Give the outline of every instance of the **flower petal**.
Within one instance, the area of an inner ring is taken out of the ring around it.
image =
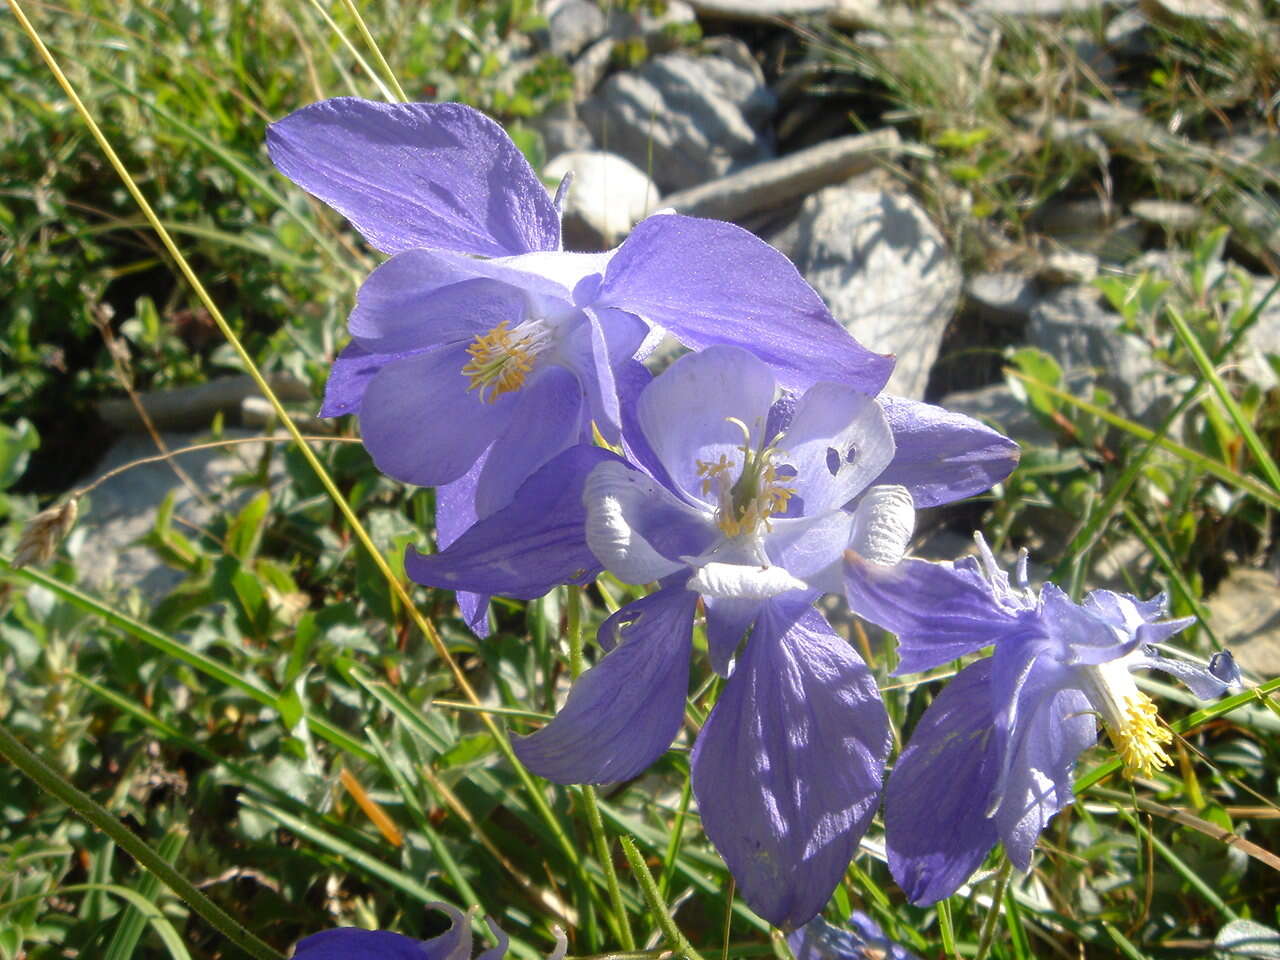
[[[377,267],[361,284],[348,324],[349,332],[372,349],[388,352],[469,340],[505,322],[514,327],[523,319],[528,303],[524,288],[516,283],[477,275],[476,261],[460,260],[427,250],[411,250],[396,255]]]
[[[559,249],[559,215],[537,176],[502,128],[472,108],[457,104],[394,104],[344,97],[325,100],[301,109],[267,127],[267,146],[272,161],[283,174],[346,216],[374,247],[390,254],[415,247],[432,247],[489,257]]]
[[[373,931],[357,928],[341,928],[316,933],[301,940],[296,946],[292,956],[294,960],[428,960],[435,955],[428,952],[423,941],[388,931]]]
[[[476,490],[478,481],[492,448],[482,455],[465,475],[457,480],[436,488],[436,550],[441,551],[448,547],[478,519],[476,504]],[[489,634],[488,609],[490,596],[459,590],[455,596],[462,618],[475,635],[483,638]]]
[[[354,341],[344,348],[335,360],[326,384],[324,402],[319,413],[319,417],[335,417],[358,412],[369,382],[384,366],[395,361],[420,354],[422,350],[412,350],[390,353],[380,353]]]
[[[759,566],[750,564],[717,562],[713,561],[700,566],[688,582],[688,588],[708,597],[763,601],[794,590],[808,590],[808,584],[797,578],[780,566]]]
[[[904,486],[879,484],[867,490],[859,500],[854,512],[855,524],[849,547],[872,563],[884,566],[893,566],[904,558],[914,529],[915,519],[914,504],[910,493]]]
[[[596,467],[587,479],[583,491],[587,521],[585,535],[593,553],[604,567],[625,582],[640,584],[661,579],[686,568],[683,556],[700,554],[714,537],[715,529],[710,519],[676,497],[654,480],[627,464],[611,460]]]
[[[585,542],[586,511],[582,504],[582,488],[589,471],[603,460],[616,460],[615,455],[600,448],[581,445],[566,450],[532,475],[518,490],[512,503],[493,514],[480,519],[447,548],[431,556],[408,550],[405,559],[406,573],[416,582],[430,586],[488,594],[500,594],[529,599],[537,597],[558,584],[587,582],[602,569]]]
[[[747,630],[752,626],[761,607],[759,600],[722,597],[704,597],[703,601],[706,614],[706,632],[709,661],[716,673],[723,677],[728,677],[730,666]]]
[[[753,446],[759,442],[777,389],[772,370],[748,351],[735,347],[715,347],[679,358],[640,394],[636,414],[638,423],[654,452],[678,489],[695,501],[714,503],[714,496],[702,493],[702,480],[698,474],[698,462],[715,463],[722,456],[742,467],[743,432],[728,419],[735,418],[752,430]]]
[[[1136,656],[1127,663],[1128,669],[1152,669],[1159,670],[1177,679],[1201,700],[1217,699],[1241,684],[1239,671],[1229,653],[1224,652],[1216,655],[1218,673],[1212,672],[1215,665],[1212,660],[1210,666],[1206,667],[1184,659],[1164,656],[1153,649],[1147,648],[1142,655]]]
[[[554,456],[583,439],[583,395],[578,379],[569,371],[561,367],[549,367],[537,373],[519,392],[520,401],[513,410],[509,422],[494,443],[476,488],[476,510],[479,516],[488,516],[509,503],[520,485]]]
[[[898,636],[899,675],[927,670],[1030,628],[1028,615],[1009,610],[996,602],[987,581],[971,565],[932,562],[908,558],[891,567],[869,562],[852,550],[845,554],[844,579],[846,596],[853,612]]]
[[[692,626],[697,597],[679,586],[660,591],[624,607],[602,627],[621,633],[609,654],[575,681],[566,703],[551,722],[536,733],[513,742],[516,755],[533,772],[557,783],[608,783],[632,778],[652,764],[670,745],[679,730],[687,697]]]
[[[849,544],[855,525],[855,516],[846,510],[836,510],[812,516],[771,520],[772,529],[766,537],[765,545],[768,556],[776,564],[813,587],[828,592],[839,592],[843,587],[842,567],[844,551]]]
[[[876,354],[863,347],[834,319],[819,296],[784,255],[741,228],[728,223],[669,214],[650,217],[636,226],[609,264],[599,302],[627,310],[668,329],[680,341],[697,350],[716,344],[744,345],[776,371],[780,383],[800,390],[822,380],[845,383],[874,396],[883,386],[893,368],[893,357]]]
[[[519,392],[503,394],[490,404],[468,389],[468,380],[461,372],[469,357],[461,346],[436,349],[406,357],[384,366],[368,383],[360,408],[359,420],[362,439],[379,469],[395,479],[421,486],[436,486],[451,482],[465,474],[511,419],[513,408],[522,399]]]
[[[803,501],[805,513],[810,516],[839,508],[849,503],[880,475],[893,458],[894,441],[887,421],[875,400],[848,386],[836,383],[821,383],[812,387],[800,398],[787,429],[778,442],[778,461],[795,467],[796,476],[786,481]]]
[[[921,718],[888,779],[885,791],[885,832],[890,872],[911,903],[926,906],[950,895],[977,869],[997,840],[996,824],[987,817],[988,795],[1000,763],[993,727],[989,657],[965,667],[937,696]]]
[[[883,484],[901,484],[909,489],[919,509],[959,500],[984,491],[1007,477],[1018,463],[1020,452],[1015,442],[972,418],[925,403],[882,394],[878,399],[892,428],[895,444],[895,457],[876,482]]]
[[[814,609],[773,603],[767,605],[735,670],[701,732],[692,754],[692,782],[706,832],[728,865],[747,904],[769,922],[787,929],[801,925],[819,912],[839,882],[877,806],[890,739],[887,718],[874,680],[863,662]]]
[[[997,646],[993,655],[991,689],[996,711],[994,724],[1002,752],[1001,767],[991,792],[994,821],[1012,864],[1024,872],[1030,869],[1031,859],[1039,835],[1054,815],[1073,801],[1073,772],[1078,755],[1096,741],[1095,714],[1085,693],[1074,685],[1074,671],[1055,659],[1052,648],[1045,642]]]

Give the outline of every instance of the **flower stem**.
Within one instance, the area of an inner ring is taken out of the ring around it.
[[[605,879],[614,917],[615,934],[626,951],[635,951],[636,945],[621,891],[599,808],[594,787],[588,784],[580,788],[588,825]],[[583,588],[569,584],[567,603],[567,635],[570,651],[570,671],[575,682],[583,671],[582,598]]]
[[[97,802],[75,787],[14,737],[4,725],[0,723],[0,753],[25,775],[48,793],[65,804],[109,838],[167,886],[191,908],[230,941],[257,960],[284,960],[282,955],[250,932],[203,894],[164,859],[130,831]]]
[[[1007,856],[1003,856],[1002,861],[995,878],[995,884],[990,911],[984,919],[975,960],[985,960],[992,944],[996,922],[999,916],[1006,886],[1008,882],[1012,865]]]
[[[704,960],[684,936],[668,911],[656,884],[640,852],[631,838],[625,836],[620,838],[621,846],[633,872],[636,876],[645,899],[657,922],[668,942],[668,946],[675,952],[691,960]]]

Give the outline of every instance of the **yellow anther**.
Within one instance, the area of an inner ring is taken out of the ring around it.
[[[470,378],[468,390],[477,390],[484,401],[492,403],[501,395],[520,389],[533,366],[535,355],[531,338],[510,330],[508,322],[504,321],[486,333],[476,336],[467,349],[470,359],[461,372]]]
[[[795,489],[782,484],[772,461],[777,449],[768,445],[756,450],[750,446],[750,433],[745,423],[735,418],[725,418],[743,431],[745,444],[738,448],[743,454],[742,470],[736,480],[730,479],[735,463],[722,453],[716,462],[696,460],[697,475],[702,478],[701,491],[704,496],[715,491],[717,503],[717,525],[729,539],[755,532],[758,528],[771,529],[770,518],[785,511],[790,498],[796,493]]]
[[[700,460],[696,461],[697,475],[703,478],[701,486],[701,493],[705,495],[711,492],[712,487],[716,484],[717,478],[726,476],[729,470],[733,467],[733,463],[722,453],[717,462],[709,462]]]
[[[1127,698],[1121,717],[1108,724],[1108,731],[1123,761],[1126,773],[1130,778],[1139,774],[1151,775],[1155,770],[1169,765],[1171,761],[1164,749],[1164,745],[1171,743],[1173,738],[1171,732],[1159,724],[1157,708],[1150,698],[1140,692]]]

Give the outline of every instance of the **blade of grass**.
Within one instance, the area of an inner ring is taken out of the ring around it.
[[[1176,406],[1165,418],[1156,433],[1130,461],[1121,475],[1109,488],[1101,504],[1090,515],[1084,526],[1076,535],[1048,579],[1056,582],[1065,579],[1075,560],[1090,549],[1142,471],[1151,455],[1181,416],[1200,397],[1204,384],[1198,381],[1186,391]],[[1259,301],[1214,357],[1214,365],[1222,363],[1234,350],[1250,329],[1258,323],[1266,306],[1280,289],[1278,280]]]
[[[282,956],[219,907],[96,801],[74,786],[14,737],[4,725],[0,723],[0,753],[40,788],[71,808],[74,812],[108,837],[146,869],[160,878],[173,892],[228,940],[257,960],[282,960]],[[140,908],[149,912],[155,909],[146,899],[129,890],[129,901],[144,904]]]
[[[424,904],[448,900],[442,893],[424,885],[401,870],[388,865],[332,834],[264,800],[247,795],[242,795],[238,798],[240,805],[274,820],[283,827],[312,843],[337,855],[344,865],[353,865]]]
[[[1251,477],[1239,474],[1228,466],[1160,435],[1149,429],[1044,382],[1011,368],[1005,368],[1006,374],[1044,391],[1056,398],[1143,440],[1154,441],[1162,448],[1195,467],[1251,495],[1267,506],[1280,510],[1280,491],[1271,490]]]
[[[351,0],[343,0],[346,8],[355,21],[364,40],[369,47],[389,81],[394,88],[396,95],[401,102],[408,102],[409,99],[399,82],[377,43],[370,32],[358,9]],[[352,52],[363,66],[364,62],[352,48]],[[380,89],[386,89],[375,76],[374,81],[379,84]],[[389,93],[383,93],[387,100],[393,99]]]
[[[135,910],[152,926],[174,960],[191,960],[191,956],[177,931],[156,905],[136,891],[118,884],[84,883],[56,887],[46,891],[17,898],[0,904],[0,915],[16,907],[50,897],[76,893],[104,893],[118,897]]]
[[[130,960],[148,922],[148,916],[131,903],[120,917],[115,931],[102,960]],[[184,828],[174,827],[168,831],[158,846],[158,854],[170,863],[175,861],[186,841],[187,834]],[[137,894],[154,903],[160,887],[159,879],[153,874],[145,873],[137,883]]]
[[[625,950],[635,950],[636,945],[623,901],[613,860],[600,812],[594,787],[588,784],[579,788],[590,833],[595,847],[597,859],[604,874],[611,907],[609,914],[610,926]],[[570,657],[571,680],[577,681],[583,671],[582,596],[583,588],[571,584],[567,589],[567,629]]]
[[[382,576],[412,620],[448,668],[467,699],[478,707],[482,702],[432,624],[419,611],[404,584],[375,545],[372,538],[294,422],[244,346],[150,204],[24,12],[20,0],[11,0],[10,6],[23,29],[168,252],[175,264],[283,425],[295,440],[297,448]],[[504,729],[487,714],[479,714],[482,722],[515,772],[534,807],[553,834],[564,855],[587,889],[593,889],[580,854],[533,778],[516,757]]]
[[[1120,816],[1137,832],[1143,835],[1152,845],[1161,858],[1210,904],[1228,920],[1235,920],[1240,918],[1208,883],[1190,866],[1183,861],[1177,854],[1124,807],[1117,802],[1115,808]]]
[[[1180,569],[1163,545],[1154,535],[1129,504],[1125,504],[1121,510],[1134,532],[1149,551],[1153,554],[1188,604],[1216,650],[1225,649],[1211,626],[1208,611],[1197,597]]]
[[[14,570],[11,558],[0,554],[0,563],[13,575],[45,587],[73,605],[91,613],[173,658],[189,665],[201,673],[240,691],[262,705],[275,709],[281,695],[270,690],[252,674],[242,675],[210,657],[189,649],[151,626],[113,609],[99,600],[60,580],[30,566]],[[367,748],[328,721],[308,711],[307,719],[312,731],[339,749],[368,761],[376,758]]]
[[[340,40],[361,68],[377,87],[383,99],[392,102],[395,98],[392,92],[378,75],[368,64],[345,33],[334,21],[318,0],[310,0],[312,6],[328,27]],[[401,95],[400,100],[406,99]]]
[[[1216,370],[1216,365],[1212,362],[1178,310],[1171,306],[1165,311],[1179,339],[1191,355],[1205,380],[1210,384],[1230,416],[1260,468],[1275,491],[1280,492],[1280,471],[1237,402]]]

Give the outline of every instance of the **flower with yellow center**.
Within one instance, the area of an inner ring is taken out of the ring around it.
[[[1027,581],[1024,553],[1012,578],[999,567],[985,542],[978,536],[979,556],[942,564],[909,558],[887,568],[851,551],[846,557],[845,578],[848,601],[861,615],[898,635],[899,674],[929,670],[991,645],[992,653],[965,666],[924,712],[887,783],[885,798],[886,845],[890,870],[913,904],[926,905],[953,894],[999,841],[1016,867],[1028,871],[1038,836],[1054,815],[1073,801],[1074,766],[1079,755],[1097,741],[1100,720],[1131,776],[1151,776],[1169,764],[1170,730],[1161,724],[1153,701],[1137,687],[1131,671],[1155,668],[1175,676],[1203,700],[1219,696],[1239,679],[1229,654],[1220,654],[1206,666],[1161,654],[1156,648],[1191,623],[1192,619],[1161,620],[1166,608],[1163,595],[1147,601],[1105,590],[1093,591],[1079,604],[1050,582],[1033,591]]]

